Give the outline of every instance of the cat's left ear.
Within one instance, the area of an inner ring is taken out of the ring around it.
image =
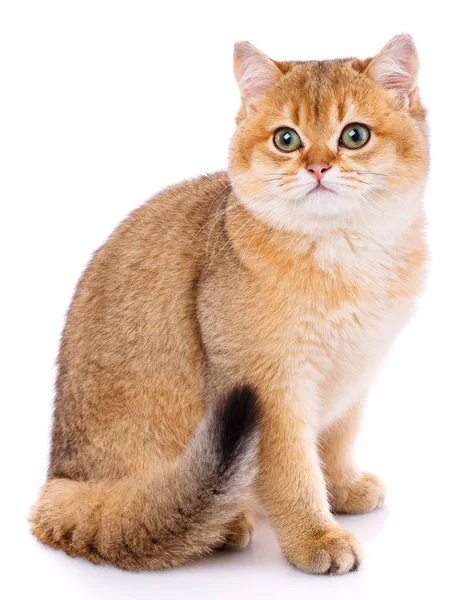
[[[407,107],[411,104],[416,94],[419,68],[419,61],[416,47],[411,36],[407,34],[400,34],[392,38],[387,44],[370,62],[367,67],[366,72],[371,78],[393,96],[400,108]]]
[[[256,106],[260,99],[278,80],[282,74],[275,62],[257,48],[248,42],[237,42],[234,48],[234,75],[239,87],[244,106],[247,112],[252,112],[256,110]]]

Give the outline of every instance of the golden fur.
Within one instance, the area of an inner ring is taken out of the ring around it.
[[[385,491],[378,477],[360,472],[351,455],[364,400],[377,366],[409,315],[422,283],[426,251],[422,194],[429,163],[425,117],[416,86],[418,60],[412,39],[404,35],[395,37],[373,60],[348,59],[319,62],[274,62],[248,43],[236,44],[235,73],[243,99],[230,149],[229,170],[169,187],[130,215],[95,254],[79,284],[65,326],[58,362],[57,391],[49,477],[31,514],[32,530],[41,541],[97,562],[109,562],[128,569],[163,568],[180,564],[227,542],[245,547],[253,530],[250,493],[264,505],[288,561],[309,573],[344,573],[358,568],[362,551],[354,537],[337,526],[331,512],[363,513],[383,504]],[[338,144],[344,124],[362,122],[372,129],[368,145],[349,151]],[[305,146],[292,153],[281,153],[272,142],[275,129],[285,126],[297,130]],[[331,167],[325,177],[332,191],[317,189],[307,169],[316,162]],[[258,414],[246,419],[256,401]],[[238,431],[230,443],[229,431]]]

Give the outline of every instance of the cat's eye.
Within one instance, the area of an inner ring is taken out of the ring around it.
[[[369,128],[362,124],[357,123],[353,123],[346,126],[343,130],[340,137],[339,144],[349,149],[357,149],[363,147],[367,143],[370,138],[370,132]]]
[[[302,141],[300,137],[296,131],[290,128],[280,128],[275,132],[274,137],[274,143],[276,147],[280,150],[284,152],[292,152],[302,147]]]

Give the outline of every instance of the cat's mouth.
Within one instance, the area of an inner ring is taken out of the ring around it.
[[[326,184],[321,182],[316,182],[316,183],[306,195],[310,195],[316,193],[318,194],[328,192],[326,193],[336,194],[336,192],[330,187]]]

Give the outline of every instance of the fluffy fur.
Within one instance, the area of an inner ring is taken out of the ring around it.
[[[235,47],[235,73],[243,102],[231,144],[228,171],[185,182],[162,192],[129,216],[94,256],[78,286],[68,317],[59,354],[57,389],[49,476],[31,515],[32,530],[41,541],[97,562],[107,561],[127,569],[159,569],[183,563],[228,542],[242,547],[249,542],[253,523],[250,492],[265,506],[287,560],[305,572],[335,574],[358,569],[361,552],[355,537],[337,526],[331,512],[363,513],[383,504],[384,488],[377,476],[361,473],[351,456],[363,404],[374,374],[395,337],[411,313],[414,300],[422,285],[425,253],[422,195],[429,162],[425,115],[417,90],[418,58],[410,36],[395,37],[374,59],[313,62],[275,62],[245,41]],[[357,121],[371,128],[370,142],[358,150],[348,150],[338,143],[343,126]],[[275,130],[284,126],[293,128],[302,138],[303,148],[284,154],[272,143]],[[327,171],[319,187],[309,168],[325,164]]]

